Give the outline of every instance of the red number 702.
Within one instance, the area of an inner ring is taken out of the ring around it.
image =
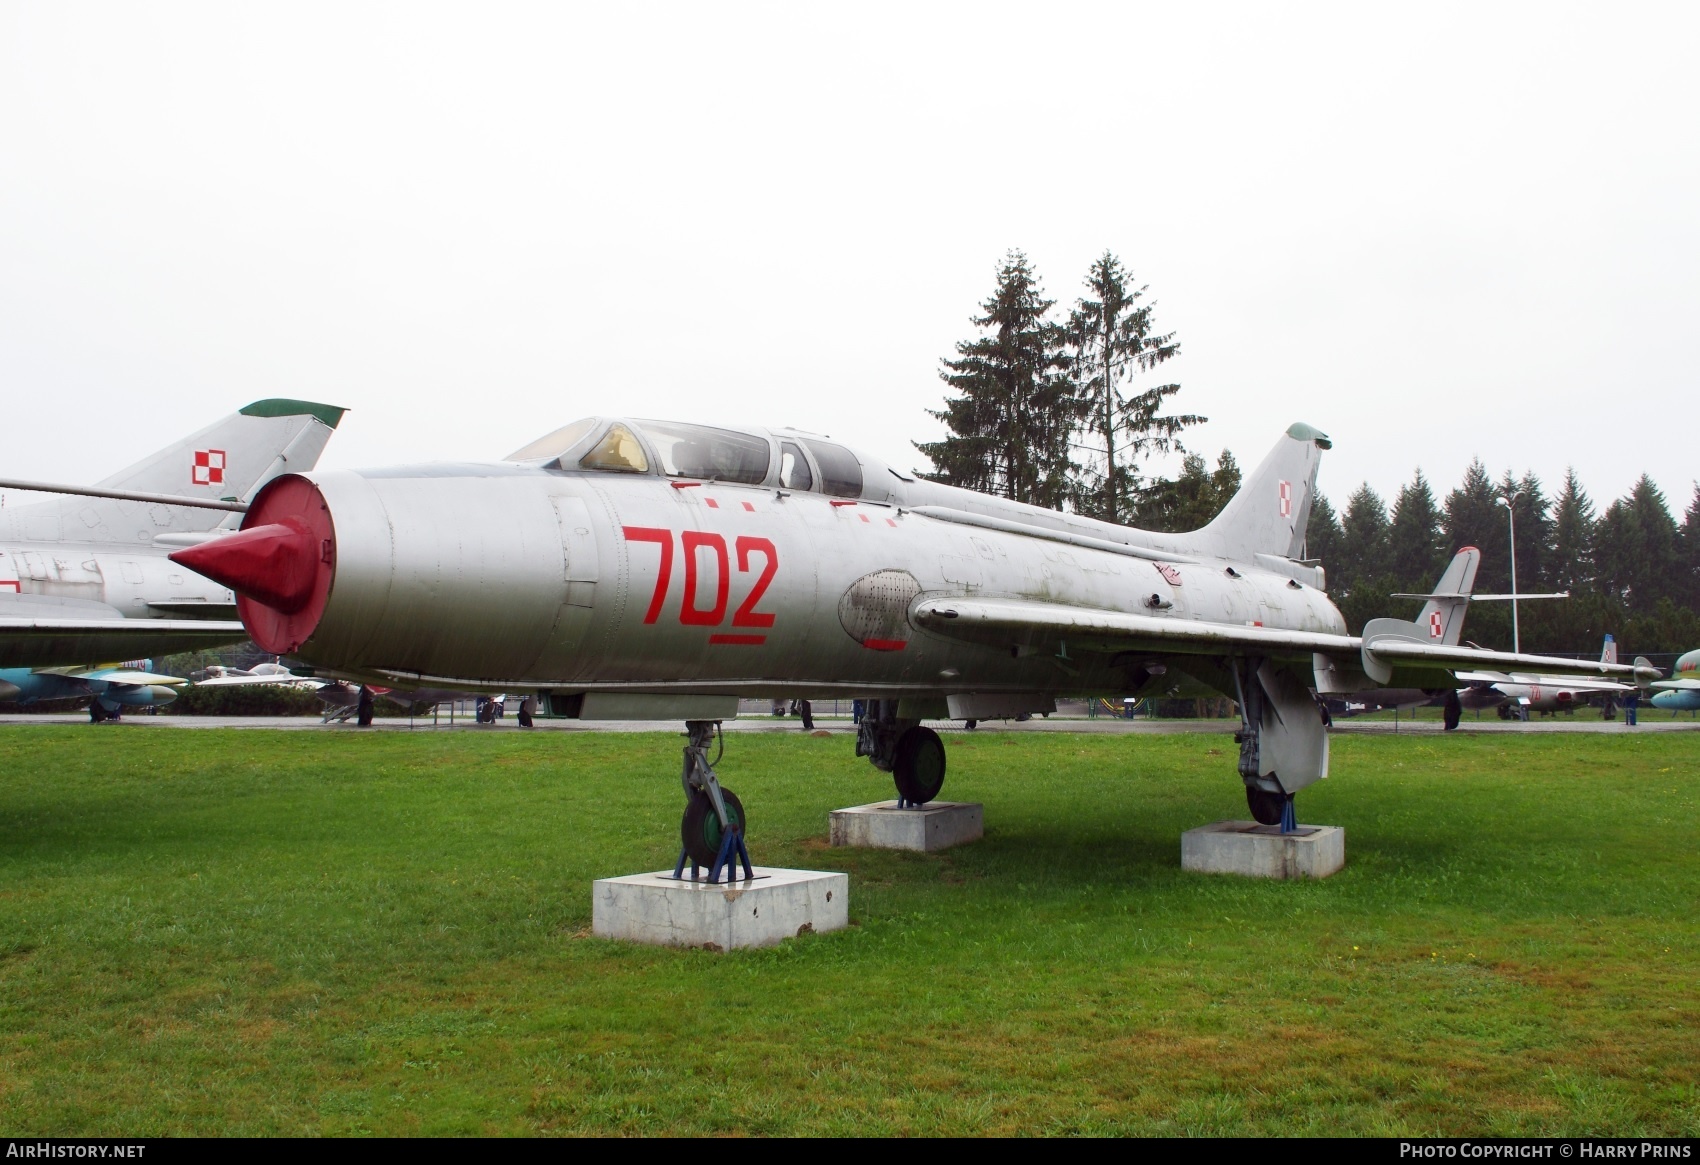
[[[722,626],[729,603],[730,579],[730,558],[724,537],[714,532],[688,530],[679,534],[684,560],[684,584],[679,613],[679,623],[692,626]],[[764,564],[749,594],[732,614],[733,627],[767,628],[773,626],[775,615],[754,610],[777,573],[777,551],[771,539],[739,535],[734,542],[738,572],[749,573],[751,552],[760,553]],[[666,529],[625,526],[622,531],[629,542],[653,542],[660,546],[660,562],[654,591],[643,621],[646,625],[658,622],[671,580],[674,550],[674,533]],[[712,606],[699,605],[699,555],[704,549],[713,553],[716,565],[716,580]],[[726,636],[711,636],[710,642],[764,643],[765,636]]]

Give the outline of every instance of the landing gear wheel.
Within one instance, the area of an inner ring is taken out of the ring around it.
[[[1290,798],[1286,795],[1261,789],[1247,785],[1246,792],[1248,806],[1255,820],[1261,825],[1281,825],[1284,808]]]
[[[1444,698],[1443,711],[1443,730],[1450,731],[1457,729],[1461,719],[1462,705],[1456,689],[1448,689]]]
[[[903,732],[896,745],[893,775],[900,797],[915,804],[924,804],[936,798],[944,781],[946,769],[945,749],[937,733],[929,728],[917,726]]]
[[[359,690],[357,706],[357,725],[364,727],[371,726],[373,720],[375,697],[368,687],[362,685]]]
[[[723,839],[723,831],[719,816],[715,813],[711,799],[706,792],[697,789],[689,798],[681,823],[681,842],[689,858],[699,866],[712,867],[718,855]],[[729,819],[747,830],[747,821],[740,801],[734,793],[723,787],[720,791]]]
[[[109,718],[97,699],[90,702],[89,709],[90,723],[99,723]]]

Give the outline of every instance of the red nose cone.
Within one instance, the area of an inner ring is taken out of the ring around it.
[[[240,531],[170,555],[170,559],[237,592],[238,612],[253,641],[267,653],[292,654],[311,636],[324,612],[335,577],[335,536],[329,508],[314,482],[296,475],[285,475],[268,484],[253,500]]]
[[[297,517],[285,517],[283,521],[255,526],[170,555],[171,560],[285,615],[299,612],[311,599],[321,551],[306,523]]]

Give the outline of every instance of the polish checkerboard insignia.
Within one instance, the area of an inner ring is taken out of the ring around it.
[[[1279,515],[1284,518],[1290,517],[1292,512],[1292,490],[1291,481],[1281,480],[1278,483]]]
[[[223,484],[227,456],[223,449],[195,450],[192,471],[192,483],[197,485]]]
[[[1444,633],[1444,622],[1439,611],[1435,611],[1430,614],[1429,618],[1430,630],[1430,634],[1432,638],[1441,638]]]

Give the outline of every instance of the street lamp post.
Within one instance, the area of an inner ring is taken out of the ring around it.
[[[1510,540],[1511,568],[1511,596],[1514,630],[1514,652],[1520,654],[1520,627],[1518,617],[1518,590],[1515,551],[1515,525],[1514,502],[1520,496],[1520,491],[1512,490],[1505,496],[1497,499],[1497,504],[1505,507],[1508,513]]]

